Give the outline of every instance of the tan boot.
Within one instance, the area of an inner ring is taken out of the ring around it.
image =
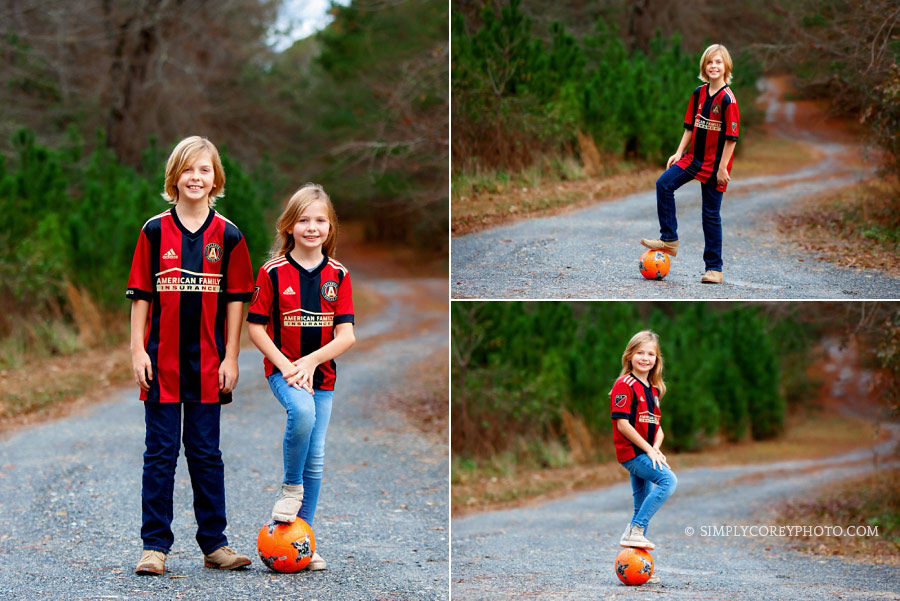
[[[226,570],[234,570],[249,565],[252,561],[247,557],[238,554],[227,545],[216,550],[212,553],[208,555],[204,554],[204,567]]]
[[[325,570],[327,566],[326,561],[315,551],[306,569],[312,571],[316,571]]]
[[[135,574],[146,575],[162,575],[165,571],[165,565],[167,554],[159,551],[147,550],[143,550],[140,560],[135,569]]]
[[[627,537],[623,539],[623,541],[627,547],[636,547],[651,550],[655,548],[654,544],[644,537],[644,528],[632,525],[632,527]]]
[[[723,279],[723,275],[721,271],[716,271],[708,270],[701,279],[701,283],[711,283],[715,284],[722,283]]]
[[[272,519],[279,522],[291,522],[295,521],[302,504],[303,494],[303,484],[290,486],[282,484],[282,489],[281,496],[274,506],[272,512]]]
[[[620,539],[620,546],[625,547],[629,547],[630,545],[626,543],[631,531],[632,525],[629,523],[627,526]]]
[[[658,239],[641,239],[640,243],[644,246],[650,249],[664,252],[673,257],[677,256],[679,242],[678,240],[669,242]]]

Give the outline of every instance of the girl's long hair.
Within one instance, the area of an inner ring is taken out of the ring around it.
[[[625,375],[632,372],[632,359],[638,348],[644,344],[649,342],[655,344],[657,359],[655,365],[650,371],[648,377],[649,383],[659,390],[660,399],[665,395],[666,387],[663,377],[663,358],[661,354],[658,335],[650,330],[645,330],[634,335],[628,343],[622,356],[622,369],[619,378]]]
[[[323,251],[326,256],[334,258],[338,226],[337,217],[330,198],[320,184],[307,183],[295,192],[286,205],[284,210],[276,222],[276,234],[270,254],[270,259],[286,255],[292,251],[295,245],[293,230],[301,215],[313,202],[320,201],[324,203],[329,222],[329,233],[323,244]]]

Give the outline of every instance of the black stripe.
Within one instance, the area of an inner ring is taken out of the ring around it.
[[[151,314],[150,334],[147,343],[147,352],[154,370],[153,379],[149,382],[150,388],[147,394],[147,401],[160,402],[160,392],[158,362],[158,353],[160,330],[160,297],[156,284],[156,274],[160,272],[161,236],[161,224],[159,218],[145,229],[145,233],[149,242],[151,287],[153,291],[150,310]]]
[[[201,400],[200,361],[201,354],[202,292],[180,291],[180,335],[179,346],[180,400],[196,402]],[[182,234],[181,254],[182,258],[182,269],[196,273],[203,273],[203,236],[189,236]],[[197,277],[183,272],[182,277]]]
[[[321,279],[321,269],[315,270],[313,276],[301,268],[297,268],[299,273],[301,308],[305,311],[320,313],[322,309],[320,293]],[[321,348],[322,327],[302,327],[301,332],[301,356],[305,356]],[[316,366],[313,378],[313,388],[321,388],[324,381],[324,375],[320,366]]]
[[[274,267],[268,273],[272,288],[272,292],[271,317],[273,329],[273,342],[278,349],[283,351],[281,340],[281,327],[282,329],[280,302],[279,267]],[[273,366],[274,373],[280,373],[279,369]]]

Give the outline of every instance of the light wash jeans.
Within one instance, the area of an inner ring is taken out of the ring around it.
[[[650,459],[646,454],[641,454],[632,459],[621,464],[630,474],[634,500],[634,514],[630,524],[643,527],[645,536],[648,529],[649,522],[662,505],[676,489],[677,479],[674,473],[668,468],[660,464],[655,470]]]
[[[298,516],[312,526],[321,485],[324,461],[324,451],[326,435],[332,408],[333,391],[314,389],[313,394],[289,386],[281,374],[277,372],[267,379],[275,396],[286,410],[287,418],[283,442],[284,484],[292,486],[302,484],[304,488],[303,502]]]

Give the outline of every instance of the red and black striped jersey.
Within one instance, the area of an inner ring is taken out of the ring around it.
[[[228,303],[249,301],[253,291],[252,267],[246,241],[236,226],[212,209],[203,225],[195,232],[187,231],[173,208],[150,219],[143,226],[137,243],[126,291],[126,298],[151,302],[144,342],[155,373],[148,392],[142,390],[140,400],[156,402],[231,403],[231,394],[219,393],[218,371],[225,354],[226,312]]]
[[[326,256],[318,266],[310,271],[301,266],[288,254],[268,261],[259,271],[247,320],[252,323],[264,325],[269,336],[282,353],[292,362],[315,351],[334,340],[334,327],[342,323],[354,323],[354,310],[349,272],[342,264]],[[313,388],[333,391],[336,377],[336,363],[331,360],[316,367],[313,379]],[[264,362],[266,377],[281,372],[265,357]]]
[[[737,141],[740,133],[740,116],[737,101],[730,87],[726,85],[711,97],[709,93],[709,84],[704,84],[695,89],[688,104],[684,122],[684,128],[693,131],[689,151],[675,164],[683,169],[692,168],[698,170],[694,178],[705,184],[711,177],[715,182],[726,140]],[[732,154],[726,168],[730,174],[734,156]],[[727,185],[717,186],[717,190],[725,192]]]
[[[621,463],[645,453],[641,448],[634,444],[619,431],[615,421],[619,419],[626,419],[647,442],[652,446],[661,418],[658,388],[651,386],[646,386],[630,373],[616,380],[611,392],[611,414],[613,422],[613,435],[617,459]]]

